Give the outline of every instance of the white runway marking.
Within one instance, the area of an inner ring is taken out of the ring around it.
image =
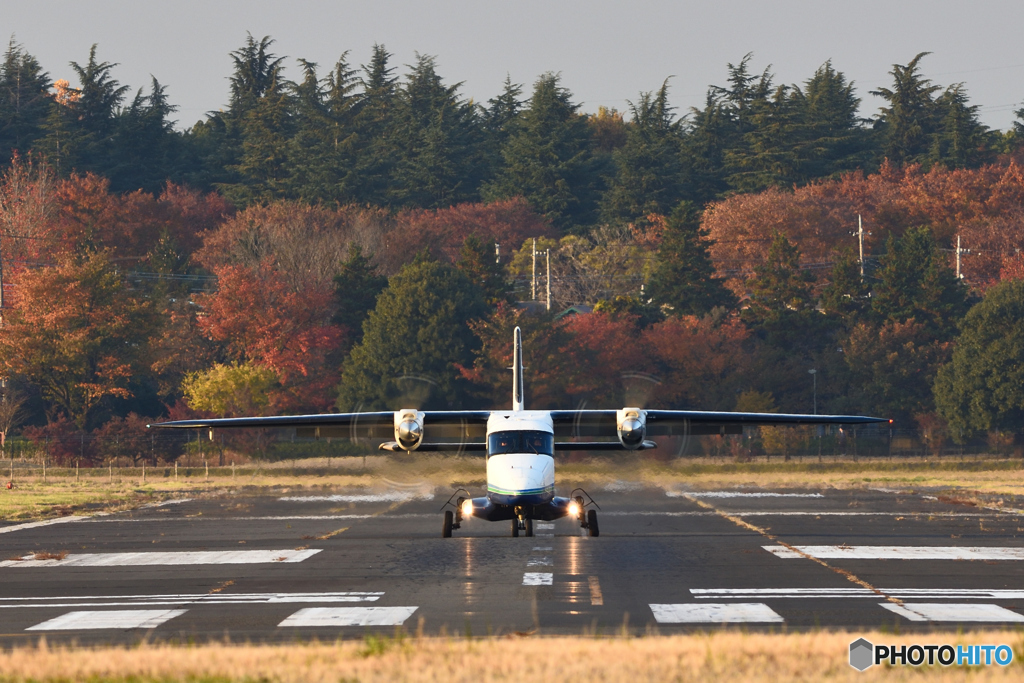
[[[535,525],[535,529],[542,530],[552,530],[555,528],[555,524],[551,523],[546,523],[537,522]]]
[[[996,560],[1015,561],[1024,560],[1024,548],[1000,547],[888,546],[792,546],[805,553],[819,559],[852,559],[875,560],[893,559],[904,560]],[[798,553],[786,547],[774,545],[762,547],[780,558],[791,559],[804,557]]]
[[[296,612],[280,623],[278,627],[325,627],[360,626],[401,626],[418,608],[414,606],[401,606],[399,607],[355,607],[333,608],[305,608]]]
[[[291,563],[301,562],[318,553],[322,549],[290,550],[255,550],[167,552],[91,553],[68,555],[65,559],[59,560],[54,559],[36,560],[32,554],[21,560],[9,560],[0,562],[0,567],[34,568],[41,567],[143,566],[174,565],[206,565],[270,563],[274,562]]]
[[[398,491],[375,494],[341,494],[325,496],[301,496],[279,497],[278,501],[291,502],[331,502],[354,503],[391,502],[401,502],[415,499],[430,500],[434,498],[433,493],[415,493]]]
[[[782,623],[784,619],[764,603],[684,603],[682,604],[653,604],[649,605],[657,622],[665,624],[703,623]]]
[[[93,516],[80,516],[76,515],[35,522],[30,522],[26,523],[0,527],[0,534],[60,524],[79,522],[90,520]]]
[[[167,506],[174,505],[182,504],[187,502],[191,502],[193,499],[186,498],[182,499],[172,499],[160,502],[143,505],[140,509],[158,508]]]
[[[186,612],[186,610],[110,610],[106,611],[74,611],[25,629],[29,631],[76,630],[154,628]]]
[[[343,515],[303,515],[226,517],[208,516],[194,517],[188,516],[182,517],[116,518],[91,519],[83,520],[92,523],[159,523],[164,524],[174,522],[220,522],[253,521],[337,520],[368,519],[375,517],[375,515],[367,514],[345,514]],[[418,515],[376,515],[376,517],[390,518],[407,516],[412,517],[435,517],[431,514],[422,514]]]
[[[736,511],[728,510],[729,515],[741,517],[752,516],[796,516],[829,517],[902,517],[917,519],[929,517],[938,519],[951,518],[996,518],[1002,515],[989,513],[911,512],[835,511],[774,511],[770,510],[756,511]],[[694,517],[705,517],[718,516],[717,512],[699,511],[666,511],[662,512],[648,511],[607,511],[602,513],[605,516],[615,516]]]
[[[882,602],[880,606],[911,621],[978,622],[1024,622],[1024,616],[995,604],[918,603],[905,603],[901,606],[890,602]]]
[[[528,572],[524,574],[522,586],[538,586],[553,585],[553,573],[548,573]]]
[[[384,593],[380,592],[326,592],[322,593],[253,593],[231,594],[218,593],[138,595],[0,598],[0,609],[13,608],[95,607],[179,605],[184,604],[275,604],[298,603],[336,603],[369,602],[377,601]]]
[[[866,588],[839,587],[837,588],[779,588],[749,589],[690,589],[691,594],[698,599],[791,599],[814,598],[836,599],[859,598],[878,599],[879,593]],[[879,588],[878,592],[903,600],[925,599],[960,600],[1024,600],[1024,590],[1002,589],[935,589]]]
[[[720,498],[825,498],[821,493],[792,493],[758,492],[720,491],[700,492],[692,492],[666,491],[668,497]]]
[[[551,558],[547,557],[537,557],[535,558],[530,558],[527,563],[527,567],[542,566],[552,566],[553,562]]]

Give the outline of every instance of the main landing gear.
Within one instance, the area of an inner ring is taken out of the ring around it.
[[[444,511],[443,520],[442,538],[451,538],[453,530],[460,529],[463,517],[463,504],[468,498],[461,497],[455,498],[459,493],[465,493],[467,497],[470,496],[469,492],[463,489],[458,489],[442,507]],[[453,506],[454,510],[444,510],[447,506]],[[456,499],[454,505],[452,503],[452,499]]]
[[[580,524],[581,528],[586,529],[589,537],[598,537],[600,533],[596,509],[585,509],[592,505],[600,509],[594,500],[583,489],[576,489],[570,495],[573,499],[575,505],[576,517]],[[584,495],[589,502],[584,503]],[[578,493],[583,495],[575,495]]]

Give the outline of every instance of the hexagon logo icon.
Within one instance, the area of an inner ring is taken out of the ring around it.
[[[859,671],[864,671],[873,665],[873,644],[862,637],[850,643],[849,650],[849,665]]]

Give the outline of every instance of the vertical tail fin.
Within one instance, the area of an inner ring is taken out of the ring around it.
[[[516,326],[514,333],[514,340],[513,375],[513,403],[512,407],[514,411],[524,410],[524,405],[523,386],[524,388],[523,373],[522,340],[520,327]]]

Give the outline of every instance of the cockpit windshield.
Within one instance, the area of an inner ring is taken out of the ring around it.
[[[488,456],[507,453],[517,453],[553,455],[553,449],[554,443],[552,434],[547,432],[530,430],[528,431],[506,431],[491,433],[488,439]]]

